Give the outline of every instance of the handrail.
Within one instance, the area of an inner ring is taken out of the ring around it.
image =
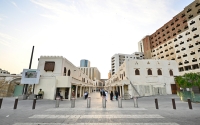
[[[132,83],[128,78],[129,77],[126,77],[130,82],[131,85],[135,91],[139,96],[140,97],[141,97],[139,93]]]

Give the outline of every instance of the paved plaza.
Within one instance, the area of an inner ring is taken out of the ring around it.
[[[122,108],[118,108],[118,101],[112,101],[108,98],[106,105],[106,108],[102,108],[102,101],[99,92],[88,94],[91,98],[91,107],[87,109],[87,100],[80,98],[76,99],[75,104],[75,108],[71,108],[71,102],[68,100],[60,101],[60,104],[58,108],[55,108],[56,100],[37,100],[35,109],[32,109],[33,100],[19,100],[18,104],[17,109],[13,109],[14,103],[15,98],[12,97],[8,98],[4,98],[0,111],[0,125],[200,125],[200,103],[192,103],[192,111],[188,106],[188,102],[182,102],[177,95],[173,95],[144,97],[138,99],[138,108],[134,107],[133,99],[129,100],[122,100]],[[172,98],[174,98],[176,102],[176,111],[172,107]],[[155,98],[158,98],[159,109],[155,109]]]

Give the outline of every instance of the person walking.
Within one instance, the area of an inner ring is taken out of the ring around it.
[[[110,96],[110,100],[113,100],[113,91],[111,91]]]
[[[106,90],[105,93],[106,97],[105,95],[106,101],[107,101],[108,92]]]

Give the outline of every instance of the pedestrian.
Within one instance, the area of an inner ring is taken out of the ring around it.
[[[103,90],[101,88],[100,90],[100,95],[102,98],[102,94]]]
[[[107,102],[107,100],[108,92],[106,91],[105,90],[105,96]]]
[[[115,91],[116,100],[118,100],[118,93],[119,92]]]
[[[59,91],[57,95],[61,100],[62,102],[63,100],[63,96],[61,96],[61,91]]]
[[[110,96],[110,100],[113,100],[113,91],[111,91]]]

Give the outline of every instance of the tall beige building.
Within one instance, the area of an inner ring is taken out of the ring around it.
[[[145,36],[140,42],[139,40],[138,46],[139,52],[143,52],[146,59],[154,59],[175,60],[178,64],[178,69],[181,76],[185,73],[192,72],[200,72],[200,36],[199,38],[200,32],[200,0],[196,0],[190,4],[184,8],[185,9],[173,17],[174,18],[168,21],[168,22],[158,29],[151,35]]]

